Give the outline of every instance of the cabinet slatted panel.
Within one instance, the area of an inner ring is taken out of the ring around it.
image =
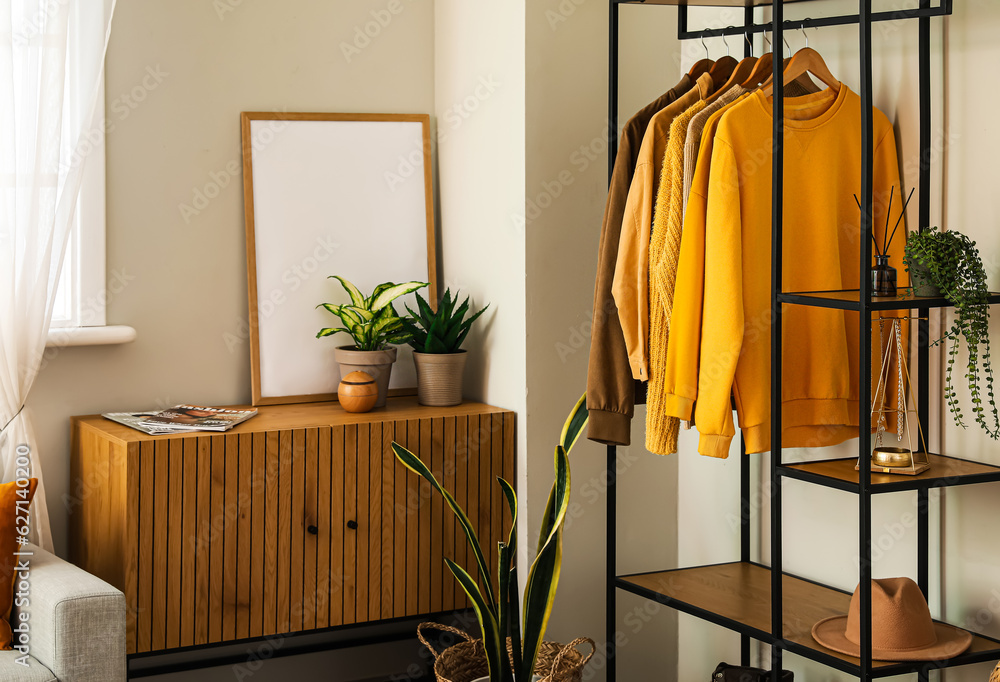
[[[468,608],[468,601],[442,561],[446,555],[476,574],[465,537],[450,511],[429,485],[397,463],[389,446],[394,439],[419,455],[469,513],[495,573],[495,548],[509,526],[510,516],[495,477],[515,478],[515,414],[472,403],[454,408],[423,408],[404,398],[391,400],[405,407],[367,415],[348,415],[334,405],[263,407],[260,416],[224,434],[194,433],[153,438],[97,417],[74,418],[73,465],[74,497],[72,560],[123,590],[128,601],[128,652],[140,653]],[[287,424],[274,415],[288,411]]]

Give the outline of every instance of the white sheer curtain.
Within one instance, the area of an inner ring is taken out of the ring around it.
[[[74,217],[82,173],[94,144],[103,144],[103,122],[94,120],[94,106],[101,87],[104,59],[115,0],[0,0],[0,430],[0,469],[4,482],[18,478],[18,455],[30,460],[30,474],[40,479],[31,508],[31,540],[50,550],[52,546],[40,461],[30,417],[24,405],[43,358],[59,274]]]

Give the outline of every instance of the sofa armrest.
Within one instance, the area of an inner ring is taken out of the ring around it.
[[[124,682],[126,678],[126,603],[123,593],[102,580],[34,545],[28,545],[21,551],[32,552],[31,556],[17,557],[28,562],[28,590],[22,590],[20,575],[15,578],[15,606],[11,619],[15,646],[22,654],[26,651],[20,647],[22,635],[27,637],[26,652],[50,669],[61,682]]]

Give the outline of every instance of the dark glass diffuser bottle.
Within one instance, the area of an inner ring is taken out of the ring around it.
[[[872,293],[875,296],[886,297],[893,297],[897,295],[897,269],[889,265],[889,255],[875,255],[876,264],[871,271],[871,277]]]

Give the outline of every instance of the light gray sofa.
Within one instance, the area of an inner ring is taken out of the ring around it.
[[[17,651],[0,651],[0,681],[14,682],[124,682],[126,678],[126,605],[124,595],[117,589],[77,567],[33,545],[28,545],[23,550],[33,552],[29,560],[29,575],[28,604],[20,608],[15,604],[11,622],[16,628],[22,611],[28,614],[28,657]],[[14,646],[18,645],[19,634],[14,632]]]

